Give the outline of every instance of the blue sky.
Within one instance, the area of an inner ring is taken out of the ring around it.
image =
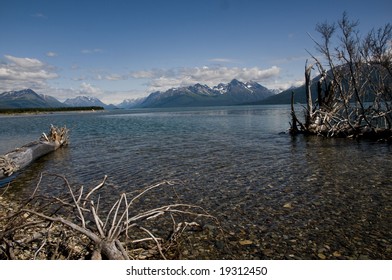
[[[307,33],[317,37],[315,25],[322,22],[336,22],[346,10],[351,19],[359,19],[361,31],[366,32],[373,27],[379,27],[391,21],[392,0],[356,1],[281,1],[233,0],[127,0],[94,1],[70,0],[63,1],[47,0],[0,0],[0,91],[17,90],[30,87],[39,93],[52,95],[62,101],[80,95],[95,96],[107,103],[118,103],[125,99],[145,96],[153,91],[199,83],[206,84],[210,86],[236,78],[243,81],[254,80],[270,88],[285,88],[302,83],[304,65],[308,55],[305,49],[315,52],[313,43]]]

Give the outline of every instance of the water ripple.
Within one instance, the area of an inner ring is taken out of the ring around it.
[[[9,139],[35,137],[47,129],[50,123],[60,125],[65,124],[71,128],[71,142],[70,146],[47,156],[28,167],[12,183],[14,196],[28,196],[36,183],[38,173],[44,171],[66,175],[74,185],[91,187],[98,183],[106,173],[109,177],[107,191],[103,195],[114,198],[120,192],[129,192],[165,179],[177,179],[182,182],[177,191],[184,201],[201,205],[222,220],[229,232],[231,225],[236,225],[239,237],[257,239],[254,243],[267,248],[270,238],[284,243],[283,235],[304,244],[312,240],[332,246],[341,242],[350,250],[354,250],[339,237],[335,237],[331,232],[339,232],[342,226],[358,227],[357,221],[362,220],[363,228],[354,234],[345,232],[347,236],[353,237],[365,231],[392,241],[392,216],[391,212],[392,188],[390,178],[392,171],[391,145],[364,142],[360,143],[342,139],[328,140],[315,137],[292,137],[279,133],[287,129],[290,113],[288,106],[256,106],[250,107],[124,111],[93,114],[75,114],[28,117],[2,118],[3,131],[0,135],[0,150],[9,148]],[[303,245],[302,257],[309,258],[317,256],[308,245]],[[45,191],[55,193],[65,192],[60,186],[50,185]],[[286,258],[290,250],[286,247],[277,255]],[[368,227],[369,218],[374,229]],[[369,245],[375,246],[371,239]]]

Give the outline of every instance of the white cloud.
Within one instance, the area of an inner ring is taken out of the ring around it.
[[[208,62],[221,63],[236,63],[237,61],[233,59],[227,58],[213,58],[208,60],[210,61]]]
[[[17,57],[9,55],[4,55],[6,61],[0,62],[0,92],[4,91],[21,89],[26,88],[41,89],[46,86],[46,81],[48,80],[57,78],[58,76],[53,70],[50,66],[37,59],[33,58],[25,58]]]
[[[259,82],[265,82],[279,75],[280,69],[274,65],[271,68],[263,69],[256,67],[250,68],[228,67],[211,67],[203,66],[205,67],[182,68],[167,70],[157,70],[134,72],[130,75],[134,78],[143,79],[148,79],[149,91],[165,90],[172,87],[188,86],[197,83],[205,84],[209,86],[213,86],[222,83],[230,82],[233,78],[243,81],[247,81],[251,80]]]
[[[80,94],[95,96],[102,94],[102,90],[97,87],[94,86],[88,83],[84,82],[80,85],[80,91],[79,89]]]
[[[149,71],[142,70],[140,71],[135,71],[130,74],[131,77],[137,79],[151,79],[157,76],[158,75],[157,71],[153,70]]]
[[[69,98],[73,98],[77,96],[88,96],[95,97],[99,99],[106,104],[118,104],[127,99],[133,99],[147,96],[145,92],[141,90],[105,90],[89,83],[84,82],[77,88],[49,88],[45,93],[49,94],[56,97],[61,101],[64,101]]]
[[[287,89],[291,87],[298,87],[304,84],[304,80],[302,79],[298,79],[300,80],[286,81],[282,81],[276,80],[270,83],[268,83],[262,84],[265,86],[270,89],[274,89],[282,91]]]
[[[58,54],[54,52],[50,52],[52,51],[48,52],[47,51],[46,56],[50,57],[54,57],[58,56]]]
[[[185,79],[181,80],[175,78],[163,77],[159,77],[159,78],[152,80],[149,84],[149,90],[152,91],[162,91],[166,90],[170,88],[184,86],[193,84],[190,82],[188,83]]]
[[[22,58],[16,57],[9,55],[5,55],[5,58],[10,62],[17,66],[25,68],[39,68],[45,65],[44,64],[44,63],[34,58]]]
[[[105,80],[114,81],[126,80],[127,78],[127,76],[126,75],[114,74],[108,74],[110,75],[106,75],[104,78]]]

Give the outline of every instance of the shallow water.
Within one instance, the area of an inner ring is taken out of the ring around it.
[[[109,177],[105,194],[108,200],[117,198],[117,193],[133,191],[163,180],[181,180],[176,189],[183,201],[199,205],[218,218],[226,232],[231,236],[228,241],[229,251],[215,250],[213,255],[203,256],[199,254],[197,258],[306,258],[392,258],[392,183],[390,176],[392,169],[391,146],[387,144],[363,142],[341,139],[328,140],[316,137],[292,137],[284,133],[289,125],[290,115],[289,106],[242,106],[238,107],[225,107],[152,110],[122,110],[100,113],[75,113],[0,117],[0,154],[36,139],[53,124],[70,128],[70,145],[35,162],[13,179],[10,191],[14,196],[28,196],[36,184],[38,174],[45,171],[65,175],[73,185],[95,186],[106,173]],[[64,192],[64,188],[50,186],[45,192],[56,194]],[[252,244],[240,245],[240,240],[250,240]]]

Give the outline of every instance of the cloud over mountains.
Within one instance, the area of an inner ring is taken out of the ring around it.
[[[250,80],[264,84],[268,86],[272,84],[281,77],[281,69],[277,66],[273,66],[268,68],[252,67],[233,67],[218,65],[195,67],[182,67],[165,69],[159,68],[147,70],[126,71],[114,73],[106,72],[99,72],[98,76],[94,70],[80,69],[75,72],[86,74],[83,78],[77,79],[73,77],[62,77],[57,73],[63,73],[56,68],[36,58],[20,57],[9,55],[4,55],[3,59],[0,58],[0,91],[8,91],[26,88],[31,88],[47,94],[53,94],[60,99],[64,99],[76,96],[82,93],[92,95],[108,102],[118,102],[125,99],[145,96],[154,91],[165,91],[171,88],[188,86],[193,85],[198,83],[209,86],[213,86],[221,83],[227,83],[234,79],[245,82]],[[56,80],[69,80],[69,88],[53,86],[57,82],[50,82]],[[123,83],[122,90],[114,90],[116,83]],[[58,56],[56,52],[47,52],[46,57]],[[86,71],[90,71],[92,75],[88,75]],[[76,80],[81,84],[74,84]]]
[[[17,57],[9,55],[4,55],[5,61],[0,63],[0,91],[4,91],[17,89],[22,88],[36,88],[40,89],[46,86],[47,80],[58,78],[58,74],[54,72],[54,71],[50,66],[35,58],[25,58]]]
[[[276,65],[266,69],[262,69],[258,67],[248,68],[217,66],[210,67],[205,66],[203,67],[195,67],[172,69],[167,70],[157,69],[146,71],[138,71],[131,73],[131,77],[137,79],[148,79],[147,85],[148,85],[150,91],[165,90],[169,88],[176,87],[187,86],[198,83],[205,84],[209,86],[215,85],[221,83],[226,83],[234,79],[232,78],[244,81],[253,80],[259,82],[265,82],[279,76],[280,70]]]

